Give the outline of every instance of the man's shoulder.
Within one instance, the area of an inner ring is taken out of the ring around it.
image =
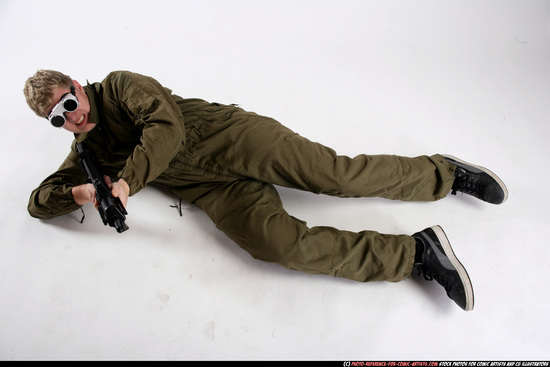
[[[103,91],[103,96],[116,99],[121,98],[125,95],[130,91],[134,89],[142,83],[145,77],[139,74],[132,72],[124,70],[117,70],[109,73],[100,84],[101,84]]]
[[[126,70],[115,70],[117,71],[112,71],[105,77],[104,82],[108,81],[113,82],[122,82],[135,80],[146,79],[150,79],[150,77],[134,72]]]
[[[104,84],[107,83],[121,83],[130,80],[136,76],[137,74],[129,71],[123,70],[116,70],[118,71],[113,71],[108,74],[104,79],[102,83]]]
[[[111,71],[102,82],[103,87],[109,90],[128,91],[137,90],[146,91],[149,93],[156,91],[162,87],[158,81],[152,77],[137,73],[125,70]]]

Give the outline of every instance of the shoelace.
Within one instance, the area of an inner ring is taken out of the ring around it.
[[[459,174],[456,178],[453,184],[451,194],[456,196],[457,191],[463,192],[468,194],[472,194],[479,197],[482,197],[486,187],[486,185],[481,184],[478,180],[466,174]]]

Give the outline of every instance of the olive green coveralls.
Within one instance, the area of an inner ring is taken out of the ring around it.
[[[290,269],[317,274],[324,274],[360,281],[400,281],[411,274],[415,253],[415,241],[411,236],[382,234],[374,231],[351,232],[329,227],[311,227],[286,212],[274,185],[341,197],[378,197],[407,201],[433,201],[444,197],[450,192],[454,178],[454,167],[439,155],[410,158],[387,155],[360,155],[353,158],[338,155],[331,149],[300,136],[273,119],[248,112],[234,105],[222,105],[197,99],[185,99],[175,95],[151,78],[128,72],[113,72],[102,82],[84,87],[92,105],[90,117],[98,125],[88,134],[75,134],[75,141],[84,141],[97,157],[104,173],[127,180],[131,196],[150,182],[163,185],[185,201],[195,204],[211,218],[218,228],[256,259],[278,263]],[[31,194],[28,209],[32,217],[47,218],[63,215],[80,207],[73,201],[70,191],[73,186],[85,183],[85,175],[79,166],[73,142],[71,152],[58,171],[50,176]]]

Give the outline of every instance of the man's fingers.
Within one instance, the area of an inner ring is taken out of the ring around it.
[[[104,175],[104,180],[108,187],[110,188],[112,185],[112,183],[110,177],[106,175]]]
[[[112,190],[112,194],[114,197],[118,197],[121,201],[124,207],[128,206],[127,205],[129,194],[129,187],[127,183],[122,179],[119,179],[118,181],[113,184],[111,188]]]

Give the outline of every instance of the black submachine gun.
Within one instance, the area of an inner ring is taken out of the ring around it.
[[[98,210],[103,221],[104,225],[108,225],[115,228],[119,234],[130,228],[125,223],[127,212],[119,198],[112,195],[109,187],[106,183],[102,175],[96,166],[95,159],[90,151],[81,143],[76,143],[76,148],[80,158],[79,163],[87,175],[87,182],[94,185],[96,193],[96,200],[98,204]]]

